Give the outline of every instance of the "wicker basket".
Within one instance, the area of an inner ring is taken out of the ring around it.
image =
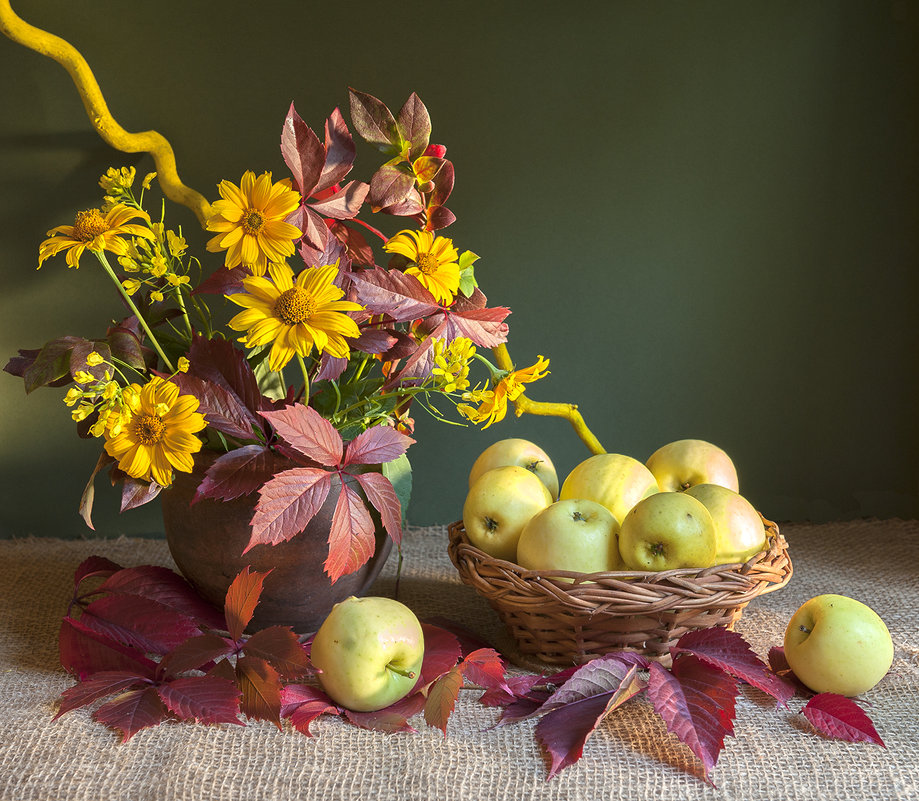
[[[613,572],[582,574],[563,571],[529,571],[513,563],[491,557],[469,543],[461,520],[449,526],[449,554],[463,581],[475,589],[494,608],[516,642],[521,654],[552,665],[584,663],[595,656],[622,650],[634,651],[667,665],[670,661],[669,649],[686,631],[716,626],[732,628],[751,599],[785,586],[793,573],[786,542],[775,523],[765,520],[769,547],[743,564],[720,565],[704,569],[681,569],[659,572]]]

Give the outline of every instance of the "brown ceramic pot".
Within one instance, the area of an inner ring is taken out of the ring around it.
[[[253,571],[272,571],[267,578],[249,630],[253,631],[275,625],[291,626],[297,633],[306,634],[316,631],[334,604],[352,595],[359,596],[365,594],[385,563],[391,549],[391,542],[374,511],[373,518],[377,523],[376,552],[369,562],[356,572],[342,577],[332,584],[322,568],[328,554],[329,525],[341,488],[336,475],[327,500],[305,530],[287,542],[276,545],[258,545],[243,556],[250,537],[250,524],[258,493],[227,502],[206,499],[190,504],[197,487],[214,457],[207,452],[196,457],[193,473],[176,472],[173,486],[159,493],[168,548],[178,568],[205,599],[222,607],[228,587],[236,575],[248,564]]]

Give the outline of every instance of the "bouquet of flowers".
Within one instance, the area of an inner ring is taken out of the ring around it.
[[[63,336],[11,359],[5,370],[22,378],[29,392],[40,386],[68,387],[64,397],[81,436],[100,438],[103,449],[79,505],[90,527],[94,476],[107,468],[122,485],[122,511],[147,503],[172,484],[176,471],[192,473],[199,451],[213,451],[194,497],[226,501],[258,493],[248,548],[285,542],[300,533],[324,503],[337,475],[341,488],[332,522],[325,571],[332,581],[363,566],[374,552],[373,507],[393,541],[401,538],[402,508],[397,477],[405,474],[417,409],[447,422],[489,425],[505,417],[508,401],[519,399],[525,384],[546,375],[549,361],[540,356],[532,366],[519,370],[499,368],[481,353],[506,343],[508,307],[489,307],[474,273],[478,256],[439,233],[456,219],[446,204],[454,186],[454,168],[443,145],[432,144],[429,112],[414,93],[395,115],[375,97],[350,91],[352,127],[387,159],[367,181],[347,180],[357,154],[352,133],[338,108],[325,121],[323,140],[290,107],[281,132],[281,153],[291,175],[278,181],[269,173],[245,172],[238,184],[225,180],[219,184],[220,199],[204,209],[208,252],[224,257],[212,268],[191,252],[183,233],[148,212],[153,172],[137,184],[134,168],[109,169],[99,182],[105,194],[102,207],[78,212],[72,224],[53,228],[39,248],[39,265],[62,253],[68,267],[79,268],[87,250],[111,280],[127,312],[97,338]],[[390,237],[360,218],[369,211],[401,218],[401,229]],[[215,324],[216,303],[237,309],[225,325]],[[485,367],[484,379],[473,387],[469,378],[473,361]],[[442,413],[438,400],[454,406],[454,415]]]

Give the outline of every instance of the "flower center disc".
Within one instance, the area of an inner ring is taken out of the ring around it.
[[[137,417],[134,422],[133,427],[133,432],[136,438],[141,444],[148,445],[152,445],[159,442],[163,439],[166,427],[160,417],[153,415],[145,414]]]
[[[249,209],[244,212],[242,219],[242,225],[245,234],[256,235],[264,225],[264,218],[261,212],[257,210]]]
[[[437,272],[438,264],[436,257],[429,253],[422,253],[418,255],[416,263],[419,271],[424,274],[427,275]]]
[[[311,294],[299,287],[294,287],[283,292],[278,298],[274,306],[274,313],[277,318],[287,325],[295,325],[309,320],[315,310],[315,301]]]
[[[74,238],[84,242],[88,242],[108,230],[108,225],[98,209],[89,209],[91,210],[81,211],[76,214],[74,225]]]

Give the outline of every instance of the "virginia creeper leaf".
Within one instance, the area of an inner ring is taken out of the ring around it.
[[[194,396],[200,402],[197,411],[205,415],[209,426],[227,436],[242,440],[255,439],[254,429],[260,429],[259,421],[232,390],[193,374],[180,372],[170,379],[178,385],[181,393]]]
[[[58,338],[47,343],[43,346],[31,364],[24,371],[23,376],[26,392],[30,393],[41,386],[49,385],[61,379],[70,378],[70,359],[72,350],[77,344],[89,341],[78,337],[66,336]]]
[[[370,712],[357,712],[345,709],[343,714],[351,723],[362,728],[390,733],[413,733],[417,731],[409,724],[408,719],[422,711],[426,703],[425,696],[419,692],[415,692],[383,709]]]
[[[384,164],[373,175],[370,182],[368,201],[374,211],[390,208],[406,199],[414,186],[415,178],[412,173],[396,165]]]
[[[189,374],[194,375],[212,385],[220,386],[236,397],[246,409],[253,413],[253,421],[256,426],[262,425],[254,416],[255,412],[264,407],[266,400],[261,394],[256,377],[243,352],[232,341],[219,338],[208,339],[195,333],[188,354],[190,365]],[[237,267],[235,271],[246,277],[242,267]]]
[[[61,695],[59,709],[52,720],[56,720],[68,712],[91,703],[95,701],[126,689],[140,683],[147,685],[150,681],[132,671],[100,671],[64,691]]]
[[[364,270],[354,273],[352,277],[358,291],[358,300],[371,314],[386,314],[397,323],[423,318],[441,310],[433,296],[415,277],[396,270],[389,271],[378,267],[371,270]]]
[[[424,637],[424,656],[416,688],[423,688],[456,666],[462,654],[461,648],[458,638],[450,632],[438,626],[423,622],[421,624]]]
[[[359,181],[350,181],[339,189],[326,199],[311,203],[310,208],[321,217],[339,220],[352,219],[358,214],[370,190],[370,185]]]
[[[126,742],[140,730],[157,725],[165,718],[167,711],[155,687],[150,686],[140,689],[127,691],[99,708],[93,715],[94,719],[105,725],[122,732],[122,742]]]
[[[292,102],[283,124],[280,144],[282,156],[289,169],[300,192],[304,199],[311,194],[319,181],[326,158],[326,150],[317,136],[296,111]]]
[[[238,642],[242,637],[244,630],[251,620],[255,609],[258,603],[265,579],[271,571],[265,572],[250,571],[248,564],[235,578],[228,589],[225,602],[225,613],[227,628],[231,638]]]
[[[484,648],[475,651],[466,656],[461,665],[464,677],[469,679],[473,683],[488,689],[497,689],[508,690],[505,678],[505,668],[504,663],[499,654],[494,649]]]
[[[289,627],[273,626],[258,631],[249,638],[244,647],[245,654],[263,659],[275,668],[284,678],[296,678],[309,672],[311,667],[308,657],[297,636]]]
[[[207,724],[229,723],[242,725],[237,716],[239,706],[240,692],[234,683],[225,679],[211,676],[193,676],[174,679],[158,687],[159,697],[170,711],[182,720],[195,721]]]
[[[439,677],[429,688],[424,708],[424,718],[428,725],[441,729],[445,737],[448,719],[454,708],[461,687],[463,683],[463,672],[461,666],[457,665],[446,673]]]
[[[68,617],[63,619],[59,635],[59,646],[61,666],[81,679],[101,671],[119,670],[136,673],[141,676],[153,677],[156,664],[145,656],[137,649],[122,645],[105,635],[97,633],[81,622]]]
[[[106,578],[114,573],[123,569],[120,565],[104,557],[96,555],[92,555],[79,564],[75,572],[74,581],[75,590],[83,580],[93,577],[104,577]]]
[[[84,625],[125,645],[134,647],[145,653],[164,654],[200,631],[192,618],[177,612],[156,600],[138,595],[120,594],[109,594],[90,603],[84,610],[81,621]]]
[[[347,445],[342,465],[380,464],[394,460],[406,452],[410,445],[414,444],[415,440],[389,426],[375,426],[362,432]]]
[[[264,544],[271,545],[287,541],[305,529],[308,523],[323,506],[332,485],[332,474],[323,469],[302,467],[288,470],[279,473],[261,488],[251,523],[252,533],[244,554],[257,545]]]
[[[310,726],[315,719],[324,714],[340,714],[342,710],[323,692],[318,688],[310,685],[296,684],[288,684],[283,687],[280,694],[281,706],[281,716],[290,720],[291,724],[303,734],[309,737],[313,736]]]
[[[215,634],[202,634],[190,638],[177,646],[163,657],[157,668],[157,675],[168,678],[193,670],[205,669],[208,665],[228,653],[231,647],[223,638]]]
[[[400,152],[402,144],[402,140],[398,130],[396,122],[390,110],[379,100],[371,95],[350,88],[349,95],[351,116],[354,127],[362,137],[369,143],[388,153]]]
[[[192,500],[192,504],[204,498],[209,498],[224,501],[232,500],[253,493],[274,475],[273,466],[273,454],[265,445],[249,444],[221,454],[207,469],[204,478],[198,487]]]
[[[122,482],[122,494],[120,508],[121,512],[139,507],[154,500],[159,494],[163,488],[152,480],[148,482],[130,477],[126,477]]]
[[[348,484],[344,483],[338,498],[329,533],[329,554],[323,568],[333,584],[343,575],[350,574],[365,564],[375,552],[374,523],[361,498]]]
[[[420,157],[426,150],[429,142],[432,128],[430,116],[426,107],[414,91],[406,101],[400,110],[397,117],[397,127],[402,138],[411,143],[409,158],[414,160]]]
[[[343,454],[343,443],[340,435],[333,425],[313,408],[300,404],[293,404],[280,410],[260,412],[262,416],[269,421],[283,440],[294,449],[319,464],[331,467],[339,465]]]
[[[379,513],[384,527],[392,540],[397,546],[401,543],[402,535],[402,508],[394,487],[386,477],[379,473],[363,473],[355,476],[368,499],[373,506]]]
[[[703,763],[706,780],[710,770],[714,768],[724,744],[724,737],[733,733],[733,722],[737,689],[734,679],[723,671],[708,665],[694,655],[683,655],[674,660],[670,673],[657,663],[651,663],[648,687],[648,694],[656,711],[663,719],[668,729],[679,737]]]
[[[795,694],[794,687],[769,670],[763,662],[757,657],[748,644],[739,633],[718,626],[690,631],[683,635],[671,651],[674,656],[680,653],[692,653],[708,664],[721,669],[763,691],[775,698],[784,707]]]
[[[351,171],[355,157],[356,151],[352,136],[339,109],[335,108],[327,119],[324,126],[326,155],[321,176],[313,191],[317,194],[339,182]]]
[[[810,723],[820,732],[826,736],[851,742],[872,742],[887,748],[867,714],[853,699],[835,693],[818,693],[808,701],[802,711]]]
[[[248,717],[273,722],[280,730],[281,690],[280,674],[263,659],[247,655],[239,658],[236,667],[238,686],[242,694],[241,701],[241,709]]]

